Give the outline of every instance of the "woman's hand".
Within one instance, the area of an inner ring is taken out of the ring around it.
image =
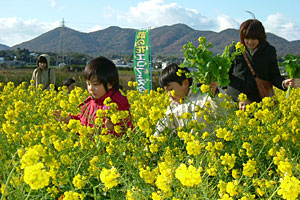
[[[291,79],[287,79],[282,82],[282,85],[287,89],[289,86],[293,88],[297,88],[300,87],[300,78],[295,78]]]
[[[291,87],[296,88],[300,87],[300,78],[296,78],[292,79]]]
[[[246,105],[253,103],[251,101],[247,99],[248,100],[239,102],[239,109],[245,111],[246,111]]]

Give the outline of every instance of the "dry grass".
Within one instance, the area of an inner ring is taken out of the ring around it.
[[[33,71],[36,68],[11,68],[1,69],[0,67],[0,82],[2,82],[6,84],[8,82],[14,82],[16,86],[23,82],[29,82],[31,79]],[[65,70],[63,70],[55,69],[56,79],[56,85],[58,86],[62,86],[62,82],[66,79],[70,77],[73,77],[76,81],[78,86],[85,88],[86,87],[86,83],[85,82],[81,76],[81,72],[72,72]],[[120,83],[126,91],[126,89],[129,89],[127,83],[130,81],[135,81],[135,77],[134,72],[133,70],[119,70],[119,73]],[[153,85],[153,89],[156,89],[159,85],[159,79],[160,73],[158,72],[154,72],[152,77]]]

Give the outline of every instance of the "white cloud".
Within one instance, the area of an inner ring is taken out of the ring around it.
[[[107,11],[107,17],[111,18],[116,17],[118,24],[122,24],[126,27],[142,28],[155,27],[166,25],[172,25],[178,23],[183,23],[197,30],[210,30],[218,32],[230,28],[238,29],[243,20],[239,19],[235,19],[227,15],[221,13],[214,18],[210,18],[202,15],[197,10],[190,8],[185,8],[175,3],[165,3],[164,0],[148,0],[139,2],[136,6],[131,7],[126,13],[110,8]],[[271,32],[277,35],[285,38],[289,40],[299,40],[300,31],[300,27],[296,25],[293,21],[286,18],[281,14],[274,14],[268,16],[267,20],[263,23],[267,32]]]
[[[0,43],[5,45],[12,46],[20,43],[26,41],[30,40],[42,34],[59,26],[59,22],[47,23],[40,22],[36,19],[27,20],[23,20],[19,18],[15,17],[11,17],[13,18],[0,18]]]
[[[293,40],[299,40],[300,30],[299,25],[298,27],[295,23],[288,19],[283,15],[279,13],[275,14],[269,15],[264,23],[264,26],[266,30],[266,32],[270,32],[287,39],[288,40],[292,41]]]
[[[55,0],[50,0],[51,7],[55,7],[57,4]]]
[[[197,30],[210,30],[219,32],[225,29],[232,28],[239,29],[240,19],[236,20],[226,15],[221,14],[214,19],[201,15],[197,10],[190,8],[185,8],[181,6],[176,3],[165,3],[164,0],[149,0],[147,1],[140,2],[135,6],[129,8],[131,9],[127,12],[123,12],[116,10],[111,7],[107,8],[107,12],[106,17],[111,19],[115,16],[118,22],[123,24],[123,26],[128,27],[140,28],[157,27],[165,25],[172,25],[178,23],[183,23]]]
[[[185,8],[181,6],[176,3],[171,3],[167,4],[162,0],[150,0],[148,1],[140,2],[135,6],[130,8],[129,12],[123,13],[109,8],[109,13],[107,10],[110,16],[116,16],[117,20],[121,22],[127,26],[133,26],[136,28],[144,28],[161,26],[166,25],[172,25],[178,23],[183,23],[191,27],[196,29],[207,30],[216,29],[217,25],[216,21],[208,18],[201,15],[197,10],[189,8]],[[111,13],[114,12],[114,14]]]
[[[218,29],[217,31],[221,31],[229,28],[239,29],[240,22],[237,21],[226,15],[219,15],[218,17],[217,15]]]
[[[89,32],[87,33],[92,32],[98,31],[103,29],[105,27],[103,27],[99,25],[96,25],[86,31]]]

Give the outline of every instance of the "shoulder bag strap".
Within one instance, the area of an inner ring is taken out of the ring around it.
[[[51,69],[49,67],[48,72],[48,78],[50,81],[50,73]]]
[[[245,59],[248,66],[254,78],[255,76],[256,78],[256,74],[249,60],[247,54],[246,56],[246,52],[243,53],[244,59]]]
[[[48,70],[48,81],[49,87],[51,82],[50,76],[51,74],[50,75],[51,69],[50,67]]]

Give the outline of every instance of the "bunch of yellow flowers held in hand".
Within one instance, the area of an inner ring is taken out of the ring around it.
[[[82,126],[78,120],[72,120],[68,123],[57,121],[53,115],[53,110],[60,110],[66,115],[80,113],[78,105],[89,95],[87,91],[77,87],[69,93],[64,86],[55,92],[53,85],[49,91],[31,86],[25,82],[17,86],[10,82],[5,85],[0,82],[0,166],[1,170],[0,181],[1,199],[62,199],[67,200],[82,199],[121,199],[132,200],[151,199],[155,200],[210,199],[236,199],[243,200],[266,199],[298,199],[300,194],[300,165],[299,161],[300,135],[300,89],[292,89],[287,99],[284,92],[276,89],[273,98],[264,98],[261,103],[253,103],[247,106],[246,111],[238,110],[236,105],[222,92],[212,98],[219,98],[220,106],[226,110],[226,115],[216,115],[209,108],[209,102],[202,108],[197,105],[194,111],[198,116],[202,116],[206,123],[198,123],[193,119],[194,113],[183,113],[184,125],[174,130],[166,129],[158,136],[154,135],[157,123],[163,118],[170,101],[167,93],[162,89],[140,92],[136,88],[136,82],[127,82],[130,89],[124,92],[129,101],[133,127],[127,128],[125,134],[121,137],[105,134],[102,117],[108,115],[116,122],[124,120],[129,115],[117,110],[109,100],[104,103],[113,109],[109,112],[98,111],[94,127]],[[202,93],[210,92],[208,83],[201,86]],[[247,97],[242,93],[239,98],[243,100]],[[238,43],[236,48],[243,49]]]

